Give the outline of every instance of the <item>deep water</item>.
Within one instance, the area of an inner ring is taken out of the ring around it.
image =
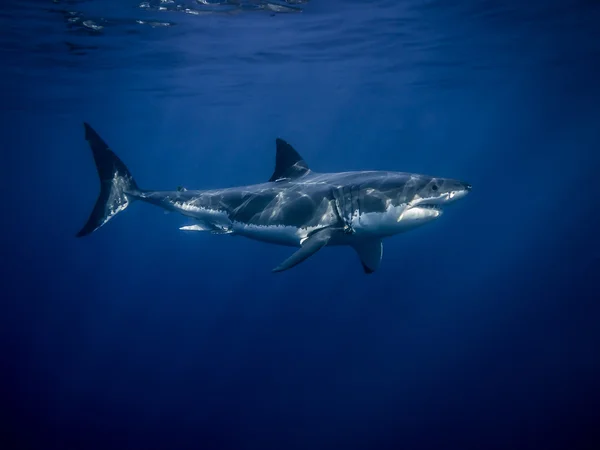
[[[1,283],[0,333],[2,449],[502,449],[599,448],[600,366],[599,242],[600,146],[600,3],[592,1],[312,0],[308,2],[229,2],[215,6],[193,1],[128,1],[7,1],[0,12]],[[97,199],[99,183],[82,127],[88,121],[128,166],[142,187],[154,189],[225,187],[267,181],[273,170],[277,136],[290,141],[313,169],[320,172],[373,169],[407,171],[468,180],[474,190],[431,225],[385,240],[382,267],[367,277],[350,248],[327,248],[287,273],[270,273],[292,250],[235,237],[178,231],[188,219],[137,203],[88,238],[75,238]]]

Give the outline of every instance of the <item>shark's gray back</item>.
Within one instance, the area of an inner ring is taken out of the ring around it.
[[[344,216],[352,214],[385,212],[389,206],[396,206],[412,197],[418,188],[428,181],[407,173],[369,171],[364,172],[324,173],[310,173],[295,179],[278,181],[246,186],[206,191],[186,191],[179,194],[179,200],[193,207],[226,213],[231,221],[256,226],[285,226],[301,228],[324,226],[344,226]]]

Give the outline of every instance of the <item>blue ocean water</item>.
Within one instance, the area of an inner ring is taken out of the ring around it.
[[[595,448],[599,441],[600,313],[598,279],[600,263],[598,181],[600,166],[600,5],[593,1],[382,0],[240,1],[7,1],[0,10],[2,187],[1,400],[3,449],[446,449]],[[178,231],[187,219],[138,203],[87,238],[75,238],[97,199],[99,182],[81,124],[88,121],[123,159],[142,186],[154,189],[227,187],[266,181],[273,172],[276,136],[290,141],[313,169],[322,172],[374,169],[407,171],[468,180],[474,191],[431,225],[386,240],[381,270],[366,277],[351,248],[327,248],[289,272],[270,273],[292,250],[239,238]]]

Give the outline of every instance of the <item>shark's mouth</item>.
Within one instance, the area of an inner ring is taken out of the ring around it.
[[[397,223],[404,219],[413,220],[422,220],[428,218],[436,218],[440,216],[443,212],[441,205],[437,204],[427,203],[420,203],[415,205],[409,205],[400,215],[397,220]]]
[[[426,203],[423,203],[416,205],[412,208],[417,208],[430,209],[437,210],[441,211],[441,205],[431,204]]]

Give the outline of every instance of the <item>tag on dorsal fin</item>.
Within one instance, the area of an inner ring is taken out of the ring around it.
[[[277,267],[272,272],[279,272],[287,270],[299,264],[314,254],[328,243],[332,235],[332,230],[329,228],[325,228],[315,232],[306,239],[302,244],[300,249],[298,250]]]
[[[295,179],[304,175],[310,171],[308,165],[294,148],[284,140],[277,138],[276,141],[276,160],[275,169],[269,181],[270,182],[276,181],[280,179]]]
[[[374,272],[379,268],[383,253],[383,242],[379,239],[372,239],[368,240],[356,242],[352,245],[359,257],[365,273],[369,274]]]

